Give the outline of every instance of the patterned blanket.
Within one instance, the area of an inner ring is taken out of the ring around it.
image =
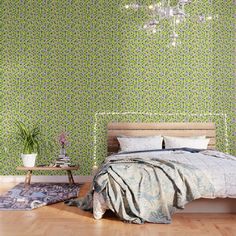
[[[132,158],[125,155],[116,160],[109,160],[103,165],[94,178],[91,190],[82,201],[71,200],[68,205],[76,205],[85,210],[92,210],[93,196],[94,191],[102,194],[109,209],[116,213],[122,220],[129,222],[141,224],[145,222],[162,223],[171,223],[171,215],[178,209],[183,209],[185,204],[193,200],[210,193],[214,196],[214,188],[207,176],[199,169],[193,166],[156,158],[155,160],[146,158],[141,158],[140,155],[132,155]]]

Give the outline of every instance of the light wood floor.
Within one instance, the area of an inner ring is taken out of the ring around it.
[[[43,207],[30,211],[0,211],[0,236],[39,236],[43,235],[48,236],[69,236],[84,235],[104,236],[108,235],[115,236],[127,235],[144,236],[204,236],[236,236],[236,214],[176,214],[173,218],[173,223],[169,225],[155,224],[147,223],[143,225],[128,224],[121,221],[111,213],[105,215],[105,217],[101,220],[94,220],[90,212],[85,212],[75,207],[70,207],[61,203]],[[15,185],[16,184],[1,184],[0,189],[0,193],[3,193]],[[80,196],[83,196],[87,192],[88,184],[85,184],[80,191]]]

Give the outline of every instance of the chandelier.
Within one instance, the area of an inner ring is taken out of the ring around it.
[[[132,4],[125,5],[126,10],[127,9],[132,9],[137,10],[141,8],[143,8],[147,11],[150,18],[147,22],[144,23],[143,28],[145,30],[150,33],[154,34],[162,30],[165,24],[165,22],[169,22],[171,32],[169,36],[170,38],[170,46],[174,47],[181,43],[178,38],[179,38],[179,36],[176,31],[178,25],[185,21],[187,17],[189,17],[185,10],[185,5],[191,3],[191,0],[178,0],[177,4],[173,6],[171,5],[170,0],[161,0],[160,2],[156,3],[154,3],[148,6],[137,4],[136,3]],[[212,20],[212,16],[207,16],[203,14],[197,16],[197,22],[202,23],[208,20]]]

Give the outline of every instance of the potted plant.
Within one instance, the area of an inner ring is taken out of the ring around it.
[[[18,130],[17,136],[17,140],[21,142],[23,145],[23,147],[21,157],[23,161],[23,165],[26,167],[34,167],[37,154],[39,151],[39,142],[40,130],[38,126],[35,126],[32,128],[27,127],[23,122],[17,121],[16,123]]]

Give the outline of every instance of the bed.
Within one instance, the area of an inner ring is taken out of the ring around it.
[[[155,223],[171,223],[171,216],[175,213],[181,210],[195,212],[201,208],[208,212],[217,209],[224,212],[235,212],[236,184],[236,157],[216,151],[216,131],[214,123],[110,123],[108,126],[108,157],[94,178],[91,190],[83,201],[77,202],[71,202],[71,205],[76,204],[86,210],[93,210],[94,218],[101,219],[106,210],[109,209],[116,213],[121,219],[127,222],[138,223],[150,222]],[[164,144],[168,146],[168,137],[190,138],[199,137],[207,141],[207,150],[200,150],[193,148],[174,148],[163,150],[156,148],[150,150],[150,146],[143,150],[130,151],[128,147],[119,153],[121,138],[137,137],[139,142],[139,138],[159,137],[160,135],[166,137]],[[210,201],[214,201],[216,204],[211,205]]]

